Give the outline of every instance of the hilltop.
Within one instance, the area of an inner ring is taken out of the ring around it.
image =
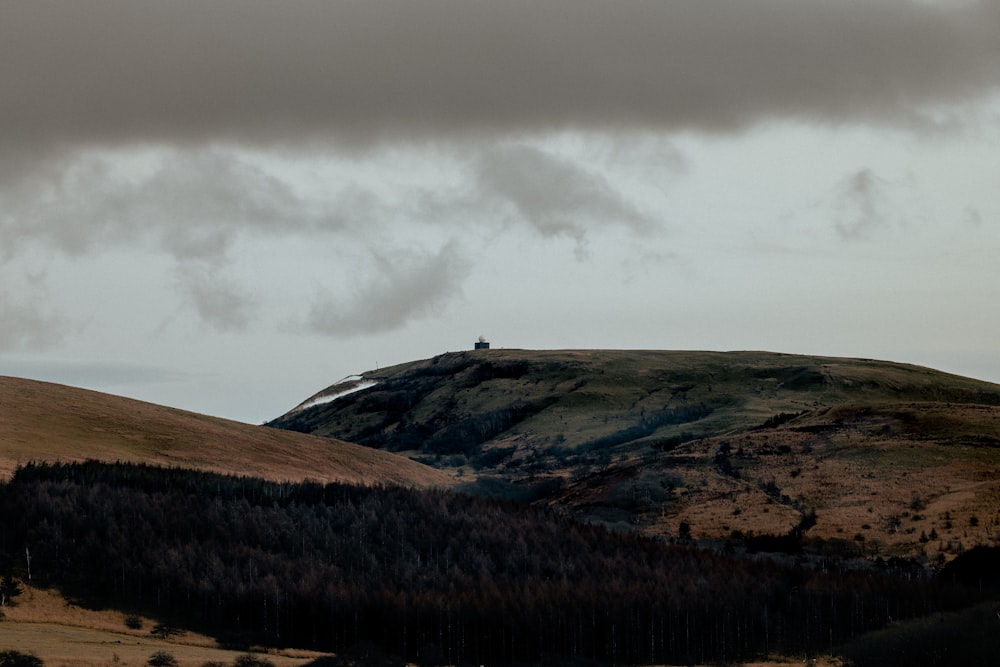
[[[880,555],[945,560],[973,544],[992,542],[1000,524],[1000,386],[909,364],[872,360],[750,352],[476,350],[449,354],[353,376],[316,394],[270,425],[404,453],[459,477],[467,490],[534,501],[615,527],[679,539],[731,540],[751,549],[798,551],[809,540],[841,555]]]
[[[449,476],[406,458],[339,441],[246,424],[68,386],[10,377],[0,377],[0,475],[7,476],[19,465],[32,461],[81,461],[87,459],[106,461],[138,462],[257,477],[278,481],[307,479],[365,484],[401,484],[423,487],[451,485]]]

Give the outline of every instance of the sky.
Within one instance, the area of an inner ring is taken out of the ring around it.
[[[345,376],[471,347],[481,334],[495,347],[749,350],[892,359],[1000,383],[1000,1],[945,0],[286,0],[77,0],[6,0],[0,4],[0,374],[60,382],[251,423],[270,420]]]

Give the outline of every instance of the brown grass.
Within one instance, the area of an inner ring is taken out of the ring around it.
[[[298,481],[306,479],[367,484],[398,484],[421,487],[447,486],[453,483],[447,475],[405,458],[336,440],[240,423],[91,391],[18,378],[0,377],[0,476],[9,476],[17,465],[33,461],[78,461],[86,459],[139,462],[258,477],[278,481]]]
[[[234,659],[246,652],[221,649],[212,638],[189,631],[168,640],[154,638],[148,633],[156,621],[143,617],[143,628],[136,630],[126,628],[122,612],[107,610],[90,610],[69,603],[55,591],[24,586],[25,592],[17,598],[17,606],[4,608],[6,618],[0,622],[0,650],[11,649],[36,654],[49,667],[145,667],[150,656],[157,651],[166,651],[175,657],[181,667],[199,667],[210,661],[232,664]],[[744,667],[788,667],[792,665],[806,665],[812,667],[842,667],[842,661],[827,655],[809,659],[774,657],[766,660],[743,663]],[[265,657],[278,667],[299,667],[325,654],[296,649],[268,650]]]
[[[646,513],[646,532],[676,536],[680,521],[688,522],[695,538],[727,538],[735,531],[784,535],[799,522],[803,510],[815,509],[817,521],[806,537],[848,541],[869,557],[877,555],[949,560],[963,549],[1000,542],[1000,447],[983,445],[1000,430],[1000,408],[983,406],[905,405],[866,406],[863,419],[828,423],[829,430],[806,432],[795,427],[822,425],[819,417],[806,424],[692,442],[658,458],[653,464],[684,480],[659,513]],[[722,474],[715,461],[724,442],[730,449],[729,460],[739,476]],[[763,489],[771,482],[778,493],[770,496]],[[599,497],[602,486],[589,491]],[[940,422],[939,430],[926,425]]]
[[[35,654],[50,667],[62,665],[72,666],[141,667],[155,651],[165,651],[174,656],[182,667],[196,667],[212,660],[231,664],[235,658],[245,652],[222,649],[210,637],[188,632],[168,640],[152,637],[149,631],[156,623],[151,619],[143,619],[143,629],[131,630],[125,626],[123,614],[119,612],[89,610],[69,603],[56,592],[25,586],[25,592],[16,599],[18,605],[4,608],[5,619],[0,622],[0,649],[11,649]],[[323,654],[304,651],[270,651],[266,657],[278,667],[297,667],[317,658]]]

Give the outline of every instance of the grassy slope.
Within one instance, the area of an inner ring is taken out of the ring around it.
[[[390,433],[447,412],[452,419],[472,419],[520,401],[547,407],[485,441],[482,449],[515,445],[516,454],[485,474],[525,481],[547,475],[563,479],[564,486],[545,500],[589,518],[643,529],[652,534],[677,535],[681,521],[691,526],[694,537],[723,538],[734,532],[787,533],[807,511],[816,510],[817,523],[807,536],[844,541],[848,551],[948,558],[962,546],[992,542],[1000,531],[1000,386],[920,367],[872,360],[786,355],[761,352],[571,351],[492,350],[448,354],[363,375],[382,384],[329,404],[287,415],[297,428],[351,439],[383,423],[387,414],[371,407],[404,395],[411,404],[404,418],[383,428]],[[602,451],[603,458],[585,452],[589,443],[624,431],[665,410],[705,404],[712,413],[691,422],[661,425],[650,433]],[[757,428],[779,412],[800,416],[775,428]],[[696,438],[679,446],[669,440],[682,434]],[[522,365],[517,373],[494,372]]]
[[[230,664],[243,652],[222,649],[209,637],[187,632],[169,639],[158,639],[149,634],[156,622],[150,619],[144,619],[142,628],[134,630],[125,627],[123,613],[115,611],[86,609],[70,603],[55,592],[26,586],[23,594],[16,598],[16,605],[3,608],[5,618],[0,623],[0,648],[34,653],[48,665],[64,665],[68,666],[101,665],[119,667],[142,667],[155,651],[165,651],[173,655],[182,667],[196,667],[212,660]],[[295,667],[309,662],[321,654],[303,651],[271,652],[267,657],[278,667]]]
[[[86,390],[18,378],[0,377],[0,474],[7,475],[19,464],[32,460],[71,461],[87,459],[134,461],[252,476],[279,481],[306,479],[363,483],[396,483],[419,486],[438,486],[452,483],[444,474],[404,458],[337,441],[240,423]]]
[[[708,435],[744,430],[779,412],[796,412],[848,402],[918,400],[1000,403],[1000,386],[909,365],[868,360],[815,357],[757,352],[696,352],[592,350],[539,351],[527,350],[493,350],[450,354],[363,374],[382,384],[331,403],[287,415],[313,433],[351,439],[383,418],[381,412],[364,408],[364,398],[390,392],[389,385],[403,383],[420,397],[407,411],[409,421],[426,421],[447,404],[451,416],[459,419],[504,407],[516,401],[532,403],[555,401],[544,410],[510,428],[499,439],[518,438],[527,445],[541,446],[560,435],[566,445],[575,446],[617,432],[662,409],[702,403],[714,409],[711,415],[693,424],[672,425],[658,430],[653,436],[661,438],[687,431]],[[500,377],[484,381],[473,376],[488,364],[497,367],[524,363],[528,370],[518,377]],[[316,395],[338,390],[336,385]],[[274,422],[284,425],[286,417]]]
[[[123,614],[117,611],[84,609],[67,601],[54,591],[26,587],[25,593],[19,597],[17,606],[4,608],[0,649],[11,649],[36,654],[45,664],[72,667],[145,667],[148,659],[155,651],[166,651],[176,658],[180,667],[199,667],[211,661],[229,664],[245,652],[220,648],[213,639],[189,631],[170,639],[158,639],[150,636],[149,631],[156,621],[143,618],[143,629],[132,630],[125,627]],[[278,667],[302,667],[323,654],[295,649],[269,650],[265,657]],[[744,667],[782,667],[792,664],[802,664],[801,659],[777,659],[747,663]],[[828,655],[809,662],[816,667],[839,667],[843,662]]]
[[[116,460],[142,462],[261,477],[278,481],[307,479],[361,483],[397,483],[409,486],[449,486],[453,481],[440,472],[405,458],[334,440],[244,424],[71,387],[0,376],[0,477],[10,474],[18,464],[33,460]],[[146,618],[143,630],[125,628],[122,612],[89,610],[69,603],[54,592],[26,587],[25,593],[16,599],[17,606],[3,608],[4,619],[0,621],[0,648],[34,653],[48,665],[126,667],[142,667],[153,653],[162,649],[176,657],[181,667],[196,667],[211,661],[231,664],[242,652],[222,649],[211,639],[191,632],[168,640],[153,638],[148,632],[155,622]],[[278,667],[295,667],[313,661],[319,654],[300,651],[284,651],[266,656]]]
[[[806,536],[846,542],[845,549],[865,555],[951,557],[962,548],[994,543],[1000,535],[1000,448],[987,442],[1000,435],[1000,408],[992,406],[909,403],[876,405],[851,405],[819,414],[808,414],[779,427],[688,442],[668,452],[616,462],[603,472],[568,485],[554,502],[612,521],[638,523],[650,534],[677,535],[681,521],[688,524],[696,538],[727,538],[733,531],[786,534],[810,511],[816,511],[816,524]],[[927,425],[946,412],[939,429]],[[674,488],[661,489],[659,481],[670,479]]]

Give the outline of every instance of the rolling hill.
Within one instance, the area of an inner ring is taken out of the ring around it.
[[[748,549],[797,550],[804,547],[846,555],[915,557],[926,562],[948,559],[972,545],[993,543],[1000,530],[1000,386],[912,365],[872,360],[745,352],[479,350],[448,354],[351,377],[314,395],[270,425],[401,452],[460,477],[468,491],[532,500],[610,526],[676,538],[735,542]]]
[[[447,475],[405,458],[339,441],[240,423],[106,394],[61,385],[9,377],[0,377],[0,475],[7,476],[19,465],[32,461],[79,461],[87,459],[147,463],[224,473],[254,476],[277,481],[309,479],[367,484],[399,484],[421,487],[449,486],[452,482]]]

